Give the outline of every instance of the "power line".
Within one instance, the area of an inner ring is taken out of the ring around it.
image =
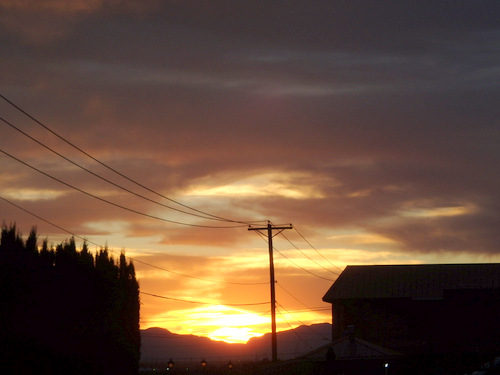
[[[140,318],[140,322],[145,324],[152,323],[156,324],[161,323],[168,323],[172,321],[172,319],[167,317],[165,318],[158,318],[152,319]],[[249,315],[249,314],[268,317],[269,313],[268,309],[267,312],[262,312],[251,310],[243,310],[246,312],[242,312],[240,315]],[[256,323],[259,324],[266,324],[264,323]],[[224,304],[224,306],[229,306],[225,304]],[[232,314],[237,316],[238,314]],[[218,304],[221,305],[223,304]],[[244,309],[239,309],[242,310]]]
[[[310,257],[293,243],[282,233],[280,233],[286,240],[302,254],[312,262],[329,272],[334,274],[338,276],[339,274],[340,273],[336,272],[330,270],[319,263]]]
[[[36,217],[43,221],[60,229],[76,237],[84,239],[87,242],[102,247],[100,245],[90,241],[67,230],[46,220],[39,216],[34,214],[29,211],[10,201],[0,196],[0,199]],[[214,303],[198,301],[189,300],[181,299],[154,294],[141,291],[138,293],[154,297],[182,302],[198,304],[213,305]],[[227,306],[231,306],[235,307],[240,306],[253,306],[260,305],[269,304],[269,302],[260,302],[256,303],[229,304],[225,303],[221,305]],[[138,262],[158,268],[160,268],[153,265],[149,264],[145,262]],[[138,260],[128,257],[130,261],[131,260],[137,261]],[[180,274],[181,273],[175,273],[184,276],[189,276]],[[113,249],[109,251],[114,252]],[[173,271],[168,271],[174,273]]]
[[[3,121],[42,146],[53,152],[57,155],[97,177],[113,185],[130,193],[154,203],[179,212],[203,218],[235,223],[249,224],[249,222],[237,221],[210,214],[193,208],[173,200],[150,189],[121,173],[95,158],[50,129],[45,125],[0,94],[3,99],[34,121],[68,144],[103,166],[141,187],[166,199],[193,211],[201,213],[206,216],[194,214],[168,206],[162,204],[145,197],[121,186],[102,177],[65,157],[17,128],[2,118]],[[171,223],[195,227],[214,228],[234,228],[239,226],[224,227],[216,226],[197,225],[170,220],[165,219],[132,209],[110,201],[90,193],[65,182],[40,170],[4,151],[0,150],[4,154],[58,182],[89,196],[130,212]],[[299,266],[294,262],[275,249],[281,255],[298,267],[307,272],[318,277],[325,279]],[[151,296],[173,300],[181,300],[169,297],[143,293]],[[183,302],[198,303],[202,302],[195,301],[182,300]],[[311,260],[308,256],[301,251],[301,253]],[[271,253],[273,248],[270,241]],[[239,303],[233,306],[241,306]]]
[[[286,256],[281,252],[273,246],[273,250],[277,252],[279,254],[284,258],[293,264],[293,265],[307,273],[308,273],[318,278],[333,282],[335,280],[326,278],[315,273],[304,268],[296,263]],[[262,239],[266,242],[267,242],[267,240],[265,236],[261,233],[257,231],[256,231]]]
[[[302,338],[292,326],[285,317],[283,313],[280,311],[279,311],[279,307],[278,310],[285,322],[293,331],[296,337],[304,344],[311,349],[314,349],[311,345]],[[282,305],[278,305],[281,306],[282,308]]]
[[[298,312],[296,313],[305,312],[319,312],[326,311],[330,312],[331,311],[331,307],[330,307],[324,306],[326,307],[318,307],[302,309],[292,309],[288,311]]]
[[[295,231],[299,234],[304,241],[314,250],[325,260],[331,265],[336,268],[341,272],[343,271],[341,268],[332,263],[322,254],[302,235],[299,231],[295,225],[294,227]]]
[[[311,327],[306,325],[292,314],[291,315],[291,311],[298,312],[306,312],[315,311],[315,310],[311,308],[286,289],[279,283],[277,283],[279,287],[297,301],[303,305],[308,309],[306,310],[287,310],[280,304],[281,307],[289,314],[302,324],[304,326],[305,326],[318,336],[322,338],[325,338],[317,332]],[[325,307],[327,308],[322,308],[324,312],[325,311],[329,311],[332,309],[329,307]]]
[[[174,224],[192,227],[219,229],[237,228],[247,226],[245,225],[223,226],[210,226],[206,225],[185,223],[177,221],[167,219],[156,216],[139,211],[113,202],[95,195],[77,187],[68,183],[41,170],[27,163],[5,151],[0,148],[0,152],[26,166],[62,184],[88,196],[106,203],[124,210],[140,215],[150,218]]]
[[[332,282],[336,280],[326,278],[317,274],[302,267],[292,260],[285,255],[280,251],[276,249],[275,250],[275,251],[294,265],[298,268],[318,278]]]
[[[269,283],[267,282],[260,282],[256,283],[244,282],[233,282],[217,280],[207,279],[194,276],[181,273],[157,266],[135,259],[134,261],[138,263],[140,263],[153,267],[166,272],[185,277],[193,279],[202,281],[222,284],[239,285],[248,285],[252,286],[259,285],[266,285]]]
[[[277,285],[284,291],[297,301],[307,308],[307,311],[313,311],[313,309],[308,306],[308,305],[303,302],[290,292],[284,288],[281,284],[277,282]],[[327,309],[330,310],[330,308]]]
[[[142,294],[158,298],[177,301],[179,302],[183,302],[195,304],[213,305],[217,303],[207,302],[197,301],[181,299],[169,297],[143,292],[139,292]],[[267,302],[250,303],[234,304],[220,304],[226,306],[231,306],[235,307],[240,306],[253,306],[260,305],[269,304],[268,300]]]
[[[1,117],[0,116],[0,120],[41,146],[74,165],[88,173],[116,187],[120,189],[136,196],[147,201],[178,212],[193,216],[211,220],[226,221],[222,219],[216,218],[210,216],[206,216],[190,212],[185,211],[177,208],[166,205],[162,203],[146,197],[114,182],[92,171],[78,163],[77,163],[70,159],[48,146],[38,140],[22,130],[10,122]]]
[[[125,179],[150,192],[171,202],[198,213],[218,219],[222,221],[244,224],[248,225],[250,222],[241,221],[228,219],[223,217],[211,214],[184,204],[178,201],[172,199],[152,189],[129,177],[96,158],[71,142],[51,129],[43,123],[1,94],[0,97],[23,114],[39,125],[64,142],[104,167]]]
[[[310,327],[302,321],[288,311],[284,306],[279,303],[277,304],[298,322],[303,326],[308,327],[311,331],[319,337],[323,339],[328,340],[327,338],[315,331]]]
[[[222,284],[243,285],[267,285],[267,282],[253,283],[234,282],[215,280],[207,279],[185,274],[163,268],[137,259],[129,256],[127,256],[128,259],[163,271],[185,277],[207,282],[218,283]],[[98,247],[103,248],[101,244],[96,243],[84,237],[74,233],[44,218],[34,213],[11,201],[1,196],[0,195],[0,199],[4,201],[38,219],[75,237],[92,244]],[[117,254],[117,252],[111,249],[108,250],[111,252]]]
[[[0,195],[0,199],[22,210],[27,213],[36,217],[43,221],[60,229],[76,237],[80,238],[89,243],[91,243],[102,248],[102,246],[96,243],[92,242],[61,227],[55,224],[54,224],[10,201],[1,196]],[[154,297],[188,303],[198,304],[213,305],[214,303],[181,299],[154,294],[141,291],[138,293]],[[242,306],[255,306],[260,305],[269,304],[269,302],[260,302],[256,303],[229,304],[225,303],[221,305],[227,306],[231,306],[235,307]],[[139,261],[139,262],[156,268],[160,268],[153,265],[149,264],[145,262]],[[173,271],[168,271],[182,276],[191,277],[191,276],[181,274]],[[136,261],[138,260],[127,256],[130,260]],[[200,280],[204,280],[200,278],[192,277]],[[111,252],[116,253],[115,251],[111,250]],[[236,283],[240,285],[243,283]]]

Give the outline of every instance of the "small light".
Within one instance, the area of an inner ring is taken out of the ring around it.
[[[384,365],[385,368],[388,368],[389,366],[388,362],[387,364],[386,362]]]

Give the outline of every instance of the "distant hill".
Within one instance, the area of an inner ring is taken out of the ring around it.
[[[327,344],[331,341],[331,324],[327,323],[322,323],[306,326],[300,326],[294,329],[283,331],[277,333],[278,358],[283,360],[297,357],[317,348]],[[260,356],[260,359],[265,358],[271,358],[271,333],[268,333],[263,336],[250,339],[245,345],[245,350],[253,355]]]
[[[271,358],[271,333],[266,334],[260,337],[251,338],[246,344],[231,344],[193,335],[180,335],[161,328],[151,328],[141,331],[141,363],[166,362],[171,358],[175,361],[196,362],[206,359],[208,361],[259,361]],[[299,356],[328,343],[331,339],[331,326],[328,322],[306,326],[300,326],[294,329],[278,332],[277,337],[279,359],[289,359]]]

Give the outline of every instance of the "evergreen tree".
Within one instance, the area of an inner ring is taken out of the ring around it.
[[[38,240],[37,236],[36,227],[32,227],[29,236],[26,241],[25,247],[27,251],[33,254],[37,254],[38,253],[38,249],[37,244]]]
[[[95,257],[89,252],[87,241],[78,252],[74,238],[50,248],[46,238],[38,250],[36,228],[32,228],[25,243],[15,225],[8,226],[3,224],[0,240],[0,290],[3,300],[0,306],[0,373],[11,374],[118,374],[137,374],[140,350],[139,319],[139,288],[132,263],[127,261],[124,252],[120,255],[119,262],[115,264],[106,247],[99,250]]]

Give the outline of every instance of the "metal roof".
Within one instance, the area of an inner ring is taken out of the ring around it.
[[[493,289],[500,288],[500,263],[490,263],[486,264],[437,264],[415,265],[382,265],[360,266],[347,266],[322,299],[329,303],[341,299],[351,299],[400,298],[425,299],[442,299],[446,290],[483,289]]]

